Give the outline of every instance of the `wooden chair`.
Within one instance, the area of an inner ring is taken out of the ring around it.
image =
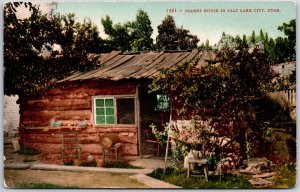
[[[123,144],[121,143],[117,143],[112,146],[108,148],[104,148],[102,144],[102,160],[103,158],[104,162],[107,162],[107,159],[113,159],[117,164],[119,160],[121,155],[122,155],[122,148]]]
[[[113,160],[116,162],[118,162],[123,152],[123,143],[120,143],[118,136],[118,134],[114,133],[109,133],[104,135],[98,134],[98,135],[101,146],[101,148],[102,160],[105,162]]]
[[[160,147],[161,147],[159,142],[158,141],[155,137],[150,129],[145,129],[143,133],[144,133],[144,150],[145,152],[154,151],[158,157],[160,154]]]
[[[72,158],[74,162],[76,158],[77,159],[80,160],[81,158],[81,148],[79,144],[78,133],[73,131],[68,131],[70,132],[62,132],[62,162],[65,163],[65,160],[68,159]]]

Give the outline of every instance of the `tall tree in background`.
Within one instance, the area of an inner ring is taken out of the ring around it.
[[[157,48],[161,50],[183,50],[192,49],[196,48],[199,41],[198,37],[195,35],[190,34],[190,31],[181,27],[182,28],[177,28],[173,17],[169,15],[168,15],[157,28],[158,28],[158,35],[156,38]]]
[[[76,23],[74,15],[62,16],[55,16],[43,15],[38,8],[29,3],[6,3],[4,6],[4,93],[7,95],[18,95],[22,96],[40,93],[51,86],[55,80],[60,79],[65,77],[74,71],[86,71],[92,69],[97,66],[95,59],[89,60],[87,50],[92,52],[101,51],[101,47],[98,43],[92,45],[90,43],[99,42],[100,38],[97,29],[89,22],[82,24]],[[16,15],[16,10],[21,4],[30,10],[31,14],[28,18],[22,19],[18,19]]]
[[[129,23],[122,25],[120,23],[116,24],[113,24],[113,22],[111,18],[107,15],[106,17],[101,19],[103,27],[104,27],[104,31],[109,37],[108,41],[109,40],[114,50],[126,51],[130,51],[131,49],[131,45],[130,45],[133,39],[129,32]]]
[[[291,60],[295,60],[296,56],[296,19],[292,19],[294,20],[290,20],[289,23],[283,23],[282,25],[278,27],[278,30],[283,31],[286,36],[287,36],[288,42],[288,49],[290,53],[290,55],[289,56]]]
[[[132,34],[133,36],[133,42],[131,43],[131,47],[133,51],[138,51],[151,50],[153,47],[153,40],[151,37],[153,30],[151,26],[151,22],[148,15],[145,11],[141,10],[138,10],[138,12],[136,16],[136,20],[131,23],[131,27],[133,30]]]
[[[256,42],[256,38],[255,31],[252,31],[252,33],[250,37],[250,41],[249,39],[250,43],[255,44]]]
[[[151,26],[151,22],[147,13],[142,10],[138,10],[135,21],[131,22],[127,22],[123,24],[118,23],[114,25],[112,19],[108,15],[104,18],[101,19],[104,28],[104,32],[109,36],[108,40],[112,46],[113,50],[119,50],[124,52],[127,51],[141,51],[148,50],[152,49],[153,45],[153,40],[151,37],[153,30]]]

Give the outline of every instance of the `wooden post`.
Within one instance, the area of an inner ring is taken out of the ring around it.
[[[170,140],[169,135],[169,131],[171,127],[172,119],[172,107],[171,94],[170,97],[170,115],[168,127],[167,134],[168,134],[167,137],[167,143],[165,157],[164,168],[163,173],[165,173],[166,169],[167,158],[168,156],[169,142],[169,138]]]
[[[137,135],[138,143],[139,157],[141,158],[142,153],[141,144],[141,129],[140,112],[140,105],[139,90],[139,86],[136,86],[135,104],[135,109],[136,113],[135,111],[136,122],[138,129],[138,137]]]

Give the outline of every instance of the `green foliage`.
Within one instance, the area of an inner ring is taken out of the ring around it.
[[[234,37],[230,35],[223,32],[221,38],[216,46],[218,50],[220,50],[225,47],[235,48],[239,50],[245,47],[254,47],[258,45],[264,47],[260,47],[267,53],[268,62],[271,64],[279,63],[287,61],[294,61],[296,57],[296,20],[294,19],[287,23],[283,23],[282,25],[278,27],[278,30],[283,31],[286,37],[281,37],[281,36],[274,38],[270,38],[268,34],[263,31],[262,28],[259,32],[259,35],[256,35],[255,31],[252,31],[252,34],[248,37],[244,34],[242,39],[238,36]]]
[[[168,125],[164,127],[166,128],[162,131],[159,131],[156,126],[157,125],[151,124],[149,127],[151,128],[152,132],[157,140],[158,140],[161,145],[166,143],[167,141],[167,135]]]
[[[220,122],[216,125],[212,125],[215,133],[221,136],[225,136],[236,141],[240,144],[242,154],[246,151],[245,140],[245,133],[248,132],[253,135],[248,137],[250,142],[258,138],[267,125],[264,121],[258,121],[259,112],[257,101],[264,97],[265,93],[272,89],[272,79],[275,77],[266,61],[266,55],[262,52],[256,49],[250,51],[247,47],[237,51],[227,48],[216,54],[217,58],[220,63],[218,65],[210,64],[201,68],[196,68],[197,60],[181,64],[171,69],[165,69],[161,71],[161,75],[154,79],[150,87],[153,92],[157,91],[167,93],[169,93],[173,108],[179,115],[191,117],[191,115],[202,116],[211,116],[220,118]],[[226,126],[232,122],[233,126]]]
[[[73,166],[74,165],[74,161],[70,161],[68,162],[64,162],[64,165],[69,166]]]
[[[206,40],[205,45],[203,42],[199,47],[199,49],[208,51],[212,49],[212,47],[209,42],[209,40]]]
[[[142,169],[142,167],[134,166],[127,163],[122,162],[114,163],[116,162],[111,162],[109,163],[105,163],[105,167],[108,168],[118,168],[133,169]]]
[[[75,15],[71,14],[62,16],[58,15],[43,15],[38,8],[29,3],[24,3],[32,14],[28,18],[22,19],[17,19],[16,12],[17,7],[22,6],[23,2],[20,3],[6,3],[4,7],[4,93],[7,95],[17,95],[22,96],[36,94],[50,88],[57,79],[61,79],[69,75],[74,71],[87,71],[93,69],[97,66],[96,58],[92,59],[88,58],[88,53],[93,52],[101,51],[101,41],[97,29],[90,21],[86,21],[82,24],[75,22]]]
[[[136,20],[131,23],[132,28],[133,32],[132,31],[133,40],[131,44],[131,47],[133,51],[138,51],[151,50],[153,46],[153,40],[151,37],[153,30],[151,26],[151,22],[148,15],[145,11],[141,10],[138,10],[138,12],[136,16]]]
[[[92,161],[90,162],[83,162],[79,165],[81,166],[86,167],[96,167],[97,166],[97,162],[96,161]]]
[[[296,52],[296,19],[292,19],[294,20],[290,20],[289,23],[283,23],[282,25],[278,27],[278,30],[283,31],[286,36],[287,36],[288,42],[288,47],[286,47],[288,52],[290,53],[290,59],[295,59],[296,55],[295,56]]]
[[[168,15],[157,28],[158,28],[158,36],[156,37],[157,47],[160,50],[185,50],[192,49],[196,48],[199,41],[198,37],[195,35],[190,34],[190,31],[181,27],[182,28],[177,28],[173,17],[169,15]]]
[[[128,22],[122,25],[121,23],[113,24],[111,17],[107,16],[101,19],[103,27],[105,32],[109,37],[109,41],[112,46],[112,49],[116,50],[120,50],[124,52],[127,51],[138,51],[151,50],[153,46],[153,40],[151,37],[153,30],[151,26],[151,22],[147,13],[142,10],[138,10],[136,17],[136,20],[132,22]]]
[[[217,176],[209,176],[209,182],[205,181],[205,179],[201,179],[193,177],[192,177],[188,179],[187,180],[186,171],[173,169],[171,168],[167,168],[165,174],[163,173],[163,169],[157,169],[152,172],[153,173],[147,174],[151,177],[179,186],[183,188],[192,189],[198,188],[203,189],[227,189],[238,188],[242,189],[251,188],[251,185],[244,177],[227,174],[223,174],[221,178],[221,183],[220,180],[220,176],[216,175]]]
[[[41,151],[36,150],[36,149],[25,146],[21,146],[19,151],[17,151],[18,154],[25,155],[33,156],[41,153],[39,152]]]
[[[275,184],[274,188],[292,188],[296,186],[296,170],[295,166],[288,164],[284,164],[280,166],[276,166],[275,171],[277,175],[276,177]]]
[[[47,183],[28,183],[24,184],[20,184],[13,187],[13,188],[28,189],[75,189],[80,187],[72,186],[65,186],[53,184]]]

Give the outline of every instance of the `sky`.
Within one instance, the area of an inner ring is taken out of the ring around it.
[[[105,38],[108,37],[104,34],[101,19],[107,15],[111,17],[114,23],[123,23],[134,20],[138,9],[142,9],[146,11],[150,18],[152,27],[154,31],[152,36],[155,40],[157,33],[157,27],[168,14],[173,16],[178,27],[182,26],[186,29],[189,29],[191,33],[197,35],[200,39],[200,43],[205,42],[207,38],[212,45],[220,39],[222,32],[233,35],[250,35],[253,29],[258,35],[261,28],[272,37],[283,36],[283,33],[276,28],[283,23],[296,18],[296,3],[292,1],[232,1],[230,2],[218,1],[170,2],[140,2],[142,1],[128,2],[112,1],[110,2],[59,2],[54,12],[62,14],[71,13],[75,13],[77,21],[81,22],[86,18],[90,18],[93,23],[97,25],[101,36]],[[269,9],[279,9],[279,12],[268,12]],[[197,9],[199,12],[185,12],[191,9]],[[258,9],[264,9],[264,12],[253,12]],[[213,9],[213,12],[204,12],[204,11]],[[221,12],[222,8],[225,12]]]

